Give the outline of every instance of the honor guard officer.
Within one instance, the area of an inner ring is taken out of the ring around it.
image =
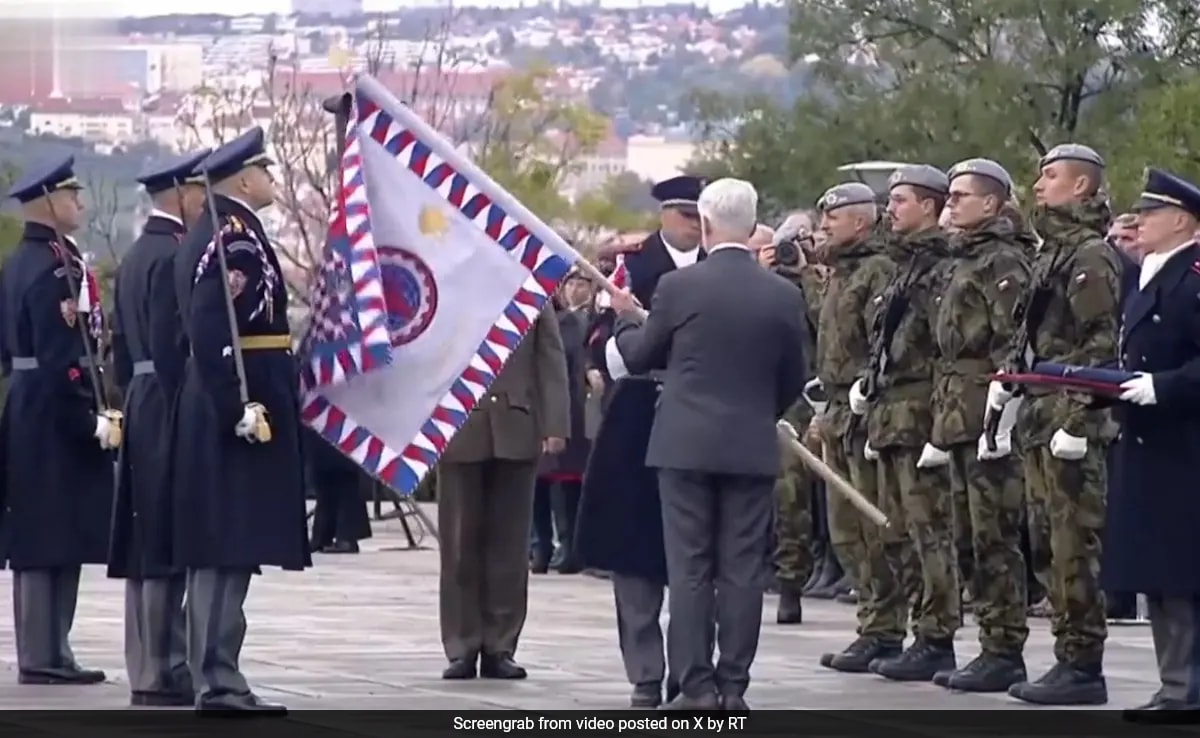
[[[13,571],[14,622],[21,684],[90,684],[105,681],[103,671],[80,668],[68,643],[75,612],[82,564],[106,563],[113,488],[113,451],[120,443],[120,414],[104,409],[96,359],[97,314],[83,313],[84,308],[99,311],[95,286],[70,235],[85,222],[80,195],[81,186],[73,171],[73,156],[27,170],[8,194],[22,204],[25,225],[21,243],[4,264],[0,284],[4,299],[3,354],[10,359],[11,377],[0,427],[3,479],[3,552]]]
[[[187,661],[184,611],[185,573],[172,565],[172,538],[170,412],[178,387],[178,369],[187,358],[178,338],[181,333],[174,292],[173,260],[187,227],[202,213],[205,196],[201,179],[194,174],[198,163],[212,151],[208,149],[157,163],[138,178],[155,205],[143,231],[120,263],[114,289],[113,347],[116,381],[125,398],[126,437],[120,457],[108,573],[111,578],[125,578],[125,655],[133,705],[177,706],[194,704],[194,696]],[[163,382],[155,371],[159,364],[170,367]],[[155,330],[169,334],[166,344],[154,340]]]
[[[658,382],[650,377],[628,377],[615,350],[608,350],[608,371],[617,382],[595,441],[585,476],[575,543],[583,566],[611,572],[617,613],[619,643],[628,679],[634,686],[631,702],[632,707],[654,707],[661,703],[666,668],[660,619],[667,577],[661,512],[656,475],[644,462],[658,395]],[[661,228],[624,257],[629,289],[643,306],[649,306],[660,277],[676,269],[691,265],[704,258],[700,246],[700,220],[696,204],[705,182],[697,177],[681,176],[658,183],[651,192],[661,205]],[[667,700],[672,700],[679,689],[668,679]],[[626,530],[625,535],[614,535],[615,530]]]
[[[1138,375],[1123,385],[1118,409],[1123,428],[1116,447],[1115,482],[1109,494],[1101,576],[1105,590],[1118,593],[1144,593],[1147,598],[1161,686],[1149,703],[1125,713],[1125,718],[1140,722],[1200,721],[1200,578],[1200,540],[1194,531],[1200,516],[1200,497],[1196,494],[1195,459],[1200,447],[1200,248],[1194,236],[1200,223],[1200,187],[1167,172],[1151,169],[1138,206],[1138,244],[1145,252],[1137,289],[1124,303],[1120,355],[1122,368]]]
[[[287,296],[280,265],[256,212],[274,202],[275,188],[261,128],[257,127],[213,152],[198,168],[212,189],[204,212],[186,236],[174,264],[177,297],[184,330],[192,351],[178,398],[174,439],[174,564],[187,567],[188,658],[197,695],[197,709],[287,712],[285,707],[266,703],[254,695],[237,665],[246,627],[243,606],[252,575],[264,565],[299,571],[310,565],[305,518],[305,490],[296,376],[287,319]]]

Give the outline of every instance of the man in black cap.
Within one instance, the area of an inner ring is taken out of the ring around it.
[[[1124,304],[1120,352],[1121,368],[1138,374],[1124,385],[1118,408],[1123,430],[1116,444],[1115,483],[1108,501],[1101,577],[1105,590],[1117,593],[1144,593],[1147,597],[1161,686],[1149,703],[1125,713],[1125,718],[1140,722],[1200,721],[1200,567],[1200,540],[1195,530],[1200,514],[1200,499],[1195,486],[1195,459],[1200,450],[1200,248],[1194,236],[1200,223],[1200,187],[1162,170],[1150,169],[1138,207],[1138,241],[1145,254],[1137,288]]]
[[[619,643],[629,681],[633,684],[632,707],[655,707],[662,702],[666,667],[660,618],[667,577],[661,513],[656,475],[644,462],[660,382],[650,376],[628,377],[618,356],[606,366],[616,385],[593,445],[581,499],[575,544],[583,566],[611,572],[617,613]],[[701,260],[698,199],[705,182],[697,177],[681,176],[658,183],[652,193],[662,206],[661,229],[623,256],[627,287],[641,304],[648,307],[661,276]],[[667,682],[668,701],[679,692],[672,679]],[[596,337],[594,326],[592,344],[599,342],[611,348],[610,338]],[[606,311],[607,328],[611,331],[612,311]],[[625,535],[614,535],[615,530],[626,530]]]
[[[198,166],[211,188],[216,217],[208,207],[185,237],[174,263],[175,284],[184,333],[191,349],[178,399],[174,439],[174,564],[187,568],[188,654],[199,710],[243,710],[285,713],[287,708],[266,703],[253,694],[237,664],[245,633],[244,602],[252,575],[265,565],[300,571],[311,564],[305,520],[305,487],[296,375],[287,318],[287,295],[280,264],[256,212],[274,202],[275,187],[261,129],[257,127],[215,151]],[[238,335],[230,335],[229,300],[232,304]]]
[[[13,570],[14,623],[21,684],[90,684],[105,681],[104,672],[80,668],[69,645],[82,565],[106,563],[113,483],[113,450],[120,445],[120,415],[104,408],[95,363],[99,299],[76,244],[68,236],[84,223],[81,186],[73,171],[73,156],[28,169],[8,194],[22,203],[25,226],[22,241],[3,266],[0,284],[3,346],[12,374],[0,426],[0,468],[3,472],[3,554]]]
[[[113,347],[116,381],[125,399],[126,438],[120,457],[108,573],[111,578],[125,578],[125,655],[133,705],[177,706],[193,704],[194,696],[187,661],[184,610],[185,574],[172,565],[172,529],[170,443],[170,414],[187,354],[182,340],[174,287],[173,258],[187,228],[202,212],[205,197],[201,178],[195,176],[196,165],[211,152],[210,148],[157,163],[137,178],[155,204],[143,232],[120,263],[114,287]]]

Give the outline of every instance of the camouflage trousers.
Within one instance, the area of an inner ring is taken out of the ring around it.
[[[1093,667],[1101,664],[1107,632],[1105,595],[1098,581],[1102,548],[1101,537],[1105,520],[1107,479],[1106,447],[1090,442],[1085,457],[1077,461],[1062,460],[1053,456],[1047,446],[1028,450],[1024,459],[1025,482],[1035,509],[1046,516],[1049,524],[1050,563],[1048,589],[1052,610],[1051,631],[1055,639],[1055,655],[1058,660],[1078,666]]]
[[[1043,500],[1034,493],[1034,487],[1026,478],[1025,489],[1025,522],[1028,539],[1028,564],[1034,579],[1048,595],[1052,581],[1051,529],[1049,512]],[[1036,451],[1026,451],[1027,455]],[[1022,467],[1027,463],[1023,460]]]
[[[830,543],[842,567],[849,575],[859,595],[857,614],[858,634],[901,640],[905,636],[907,597],[904,581],[903,551],[906,541],[903,530],[892,526],[882,528],[864,517],[845,497],[830,489],[827,494]],[[863,452],[866,441],[865,433],[852,433],[849,445],[842,443],[826,444],[826,463],[837,473],[848,481],[874,504],[879,505],[877,463],[865,459]]]
[[[956,508],[963,529],[969,532],[973,562],[970,586],[981,647],[986,652],[1001,655],[1021,654],[1028,637],[1026,571],[1021,545],[1021,531],[1024,497],[1019,458],[1012,455],[1000,459],[981,461],[977,459],[977,443],[953,445],[949,450],[951,486],[964,503]]]
[[[895,546],[886,559],[901,568],[894,575],[903,584],[900,601],[888,604],[899,609],[897,617],[905,617],[909,600],[912,596],[914,634],[938,640],[951,640],[961,624],[961,592],[955,543],[953,495],[945,469],[924,469],[916,467],[921,449],[897,447],[879,450],[878,472],[881,509],[888,515],[891,527],[907,533],[907,540]]]
[[[814,564],[812,549],[813,524],[811,498],[813,477],[806,465],[793,457],[784,461],[785,465],[775,484],[775,528],[776,544],[775,559],[777,576],[781,583],[797,586],[803,585],[811,575]]]

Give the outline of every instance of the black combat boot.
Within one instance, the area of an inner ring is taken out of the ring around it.
[[[807,595],[811,590],[819,582],[822,575],[826,557],[829,555],[830,547],[822,541],[819,540],[814,543],[812,551],[812,558],[813,564],[810,574],[803,584],[800,590],[802,595]]]
[[[827,667],[835,670],[848,673],[868,673],[871,662],[877,659],[886,659],[900,655],[902,648],[902,642],[882,639],[876,636],[860,636],[841,653],[829,656]],[[826,665],[824,656],[821,661],[822,665]]]
[[[945,684],[940,685],[958,691],[981,693],[1005,693],[1013,685],[1026,681],[1027,673],[1023,658],[1020,654],[1005,655],[983,652],[964,667],[949,674]]]
[[[918,636],[915,642],[901,654],[894,658],[878,659],[870,663],[870,670],[879,675],[895,681],[928,682],[932,680],[937,672],[955,668],[956,664],[953,639],[930,639]]]
[[[834,600],[842,604],[855,605],[859,605],[859,595],[857,589],[851,589],[847,591],[839,594],[834,597]]]
[[[1106,682],[1099,665],[1082,667],[1059,662],[1040,678],[1032,682],[1021,682],[1013,685],[1007,690],[1010,696],[1032,704],[1061,706],[1090,705],[1103,705],[1108,701]]]
[[[780,582],[780,595],[776,618],[778,624],[802,624],[802,610],[801,589],[796,583],[788,582]]]
[[[814,593],[829,587],[844,575],[831,546],[826,546],[823,557],[814,568],[814,575],[807,584],[803,592],[804,596],[816,596]]]

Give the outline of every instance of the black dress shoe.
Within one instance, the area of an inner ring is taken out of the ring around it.
[[[282,717],[287,715],[288,711],[286,706],[266,701],[253,694],[245,695],[223,695],[219,697],[204,699],[196,706],[196,710],[200,715],[208,717]]]
[[[668,678],[666,682],[665,693],[665,698],[667,702],[669,702],[677,698],[681,692],[678,682],[670,678]]]
[[[164,707],[173,707],[192,706],[196,703],[194,694],[177,692],[132,692],[130,702],[131,706]]]
[[[481,659],[480,666],[480,677],[491,679],[516,680],[524,679],[528,676],[526,669],[518,664],[507,654],[490,655],[484,654]]]
[[[720,701],[715,693],[710,693],[704,695],[693,697],[682,694],[660,707],[661,710],[684,711],[707,710],[721,710],[721,705]]]
[[[101,683],[106,680],[106,673],[100,670],[75,668],[57,668],[41,670],[22,670],[18,676],[18,684],[29,685],[88,685]]]
[[[530,562],[530,571],[534,574],[546,574],[549,570],[550,556],[537,553],[532,556]]]
[[[452,659],[447,668],[443,671],[442,678],[446,680],[459,680],[472,679],[477,676],[476,657],[466,658]]]
[[[651,708],[656,708],[663,703],[661,686],[657,683],[650,682],[650,683],[636,684],[631,692],[630,707],[644,709]]]
[[[354,541],[335,541],[335,542],[321,549],[321,553],[330,554],[355,554],[360,553],[360,549],[358,543]]]
[[[1183,724],[1200,724],[1200,705],[1187,703],[1178,700],[1166,699],[1157,694],[1149,703],[1135,708],[1122,710],[1122,717],[1124,721],[1140,724],[1178,725]]]

